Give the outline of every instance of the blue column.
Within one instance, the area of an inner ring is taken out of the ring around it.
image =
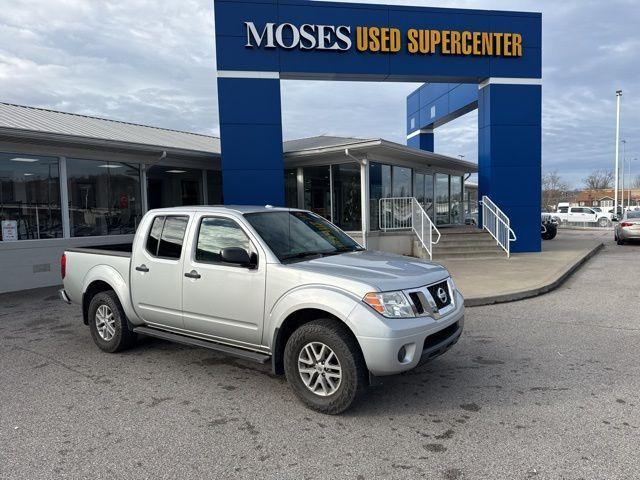
[[[407,139],[407,146],[418,149],[426,151],[434,152],[434,134],[432,130],[424,132],[422,131],[418,134],[416,134]]]
[[[489,82],[486,86],[480,86],[478,107],[479,127],[478,141],[479,145],[479,200],[484,195],[488,195],[510,218],[512,228],[518,239],[511,246],[512,252],[541,252],[540,216],[541,210],[541,106],[542,86],[538,85],[493,84]]]
[[[284,172],[281,113],[280,80],[271,78],[266,79],[244,78],[218,78],[218,91],[222,160],[223,199],[225,204],[284,206]]]

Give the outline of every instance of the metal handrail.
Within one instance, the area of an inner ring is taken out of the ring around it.
[[[439,243],[441,238],[441,234],[418,200],[414,197],[399,197],[395,198],[383,198],[379,200],[379,217],[380,229],[384,231],[411,230],[415,233],[432,260],[433,253],[433,246]],[[434,242],[434,233],[437,234],[437,238]]]
[[[496,241],[498,245],[507,253],[507,257],[510,258],[510,243],[517,240],[515,233],[510,226],[510,218],[487,196],[482,196],[482,228],[488,231]]]

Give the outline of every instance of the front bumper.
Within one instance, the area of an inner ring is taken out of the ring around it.
[[[385,376],[397,374],[410,370],[435,358],[444,353],[454,345],[461,336],[464,326],[464,309],[462,296],[457,291],[456,298],[456,308],[445,316],[437,320],[427,317],[394,320],[384,319],[385,326],[394,327],[384,336],[372,336],[356,335],[370,373],[375,376]],[[351,319],[356,323],[366,321],[363,316],[373,316],[381,318],[364,305],[356,307]]]

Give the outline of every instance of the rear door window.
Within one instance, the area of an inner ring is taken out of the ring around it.
[[[154,219],[146,244],[146,248],[149,253],[157,257],[158,252],[158,248],[162,231],[164,225],[165,217],[159,216]]]
[[[181,255],[184,238],[188,221],[188,217],[179,217],[166,217],[158,249],[158,257],[173,259],[179,259]]]

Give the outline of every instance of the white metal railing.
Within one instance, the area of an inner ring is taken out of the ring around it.
[[[510,257],[510,243],[517,239],[515,233],[510,226],[510,218],[487,196],[482,196],[482,227],[490,233],[500,247],[507,253],[507,257]]]
[[[379,217],[380,229],[384,231],[411,230],[415,233],[431,259],[433,254],[433,246],[440,242],[441,234],[433,222],[417,199],[413,197],[402,197],[398,198],[383,198],[379,200]],[[434,234],[438,236],[434,242]]]

